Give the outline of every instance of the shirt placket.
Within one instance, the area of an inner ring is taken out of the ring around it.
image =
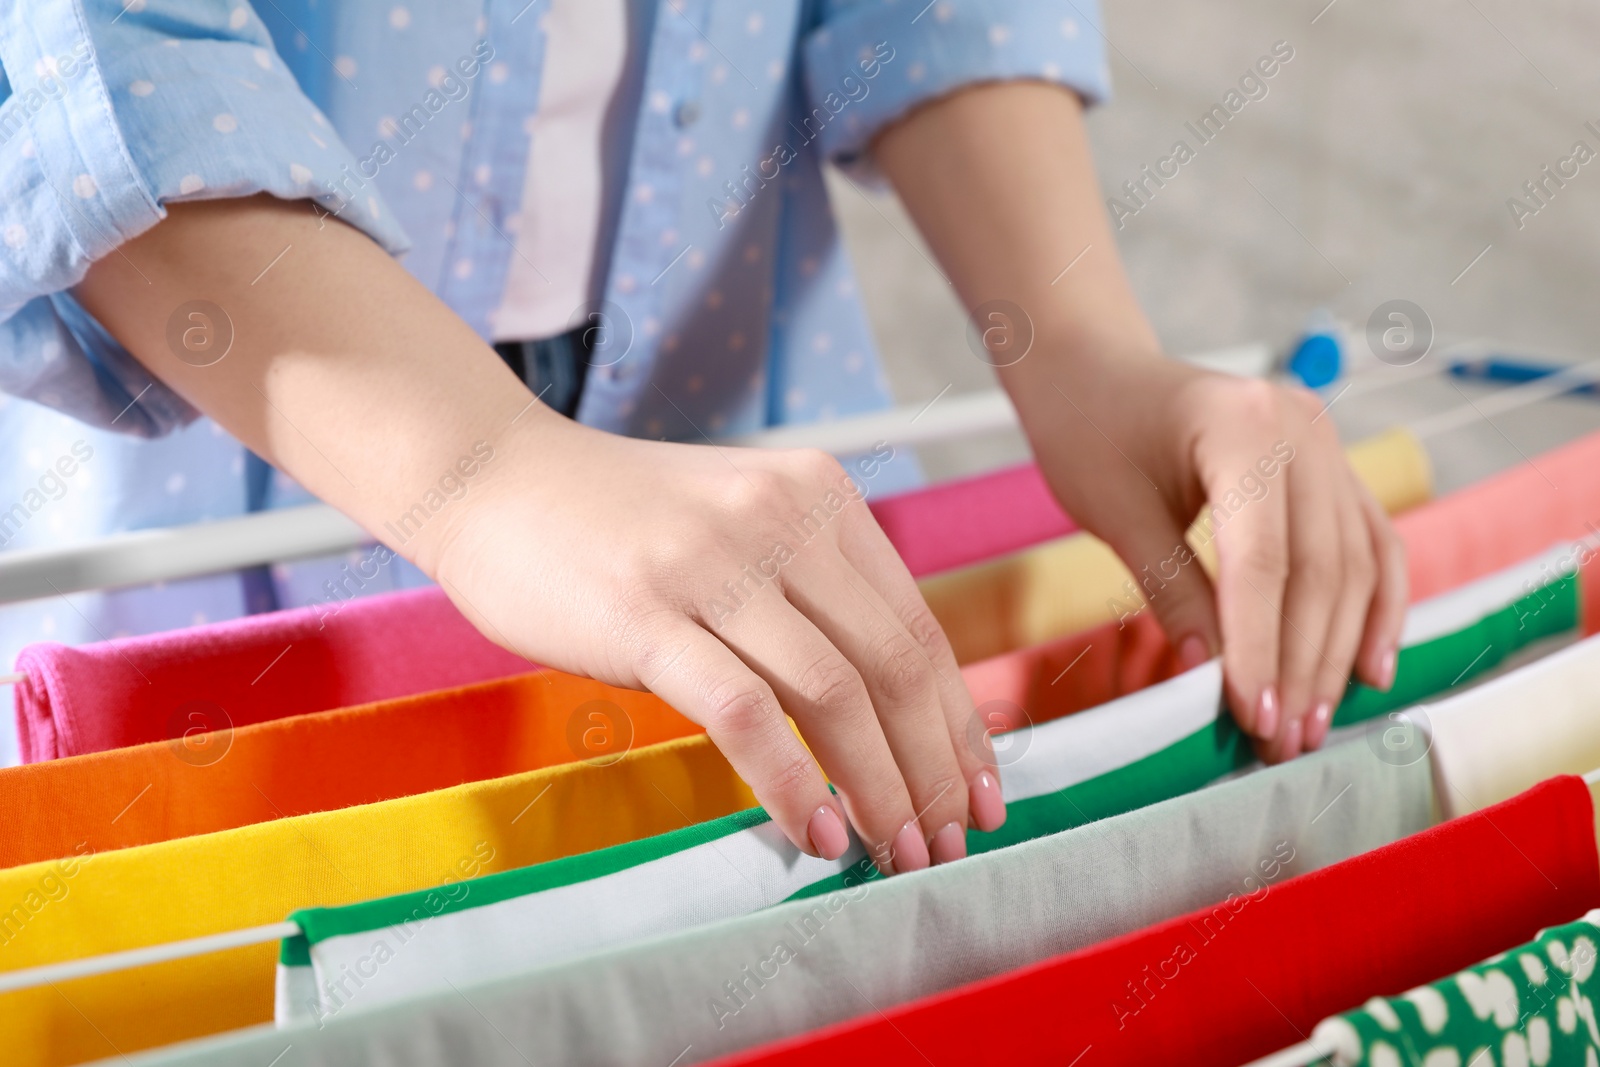
[[[655,15],[643,84],[644,105],[640,108],[613,258],[607,280],[604,314],[619,315],[624,321],[607,325],[632,337],[628,351],[614,362],[592,369],[578,413],[579,421],[615,432],[626,432],[642,393],[649,387],[664,323],[673,317],[672,309],[664,304],[661,276],[681,249],[662,245],[661,234],[677,227],[681,196],[681,159],[677,152],[678,137],[699,118],[702,68],[691,60],[692,45],[701,40],[713,0],[666,0]],[[642,186],[651,190],[648,197],[633,195]],[[650,105],[661,98],[669,103],[664,109]]]
[[[546,43],[543,22],[551,0],[488,0],[483,17],[483,36],[495,51],[475,80],[469,132],[453,185],[458,195],[438,293],[485,341],[493,338],[493,317],[503,296],[511,256],[517,254],[514,235],[505,227],[508,216],[519,209],[531,144],[528,119],[538,109]]]

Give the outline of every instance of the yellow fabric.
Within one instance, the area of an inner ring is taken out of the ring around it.
[[[1395,515],[1426,502],[1433,497],[1433,475],[1430,458],[1422,442],[1407,428],[1397,427],[1346,447],[1346,456],[1354,471],[1388,514]]]
[[[0,971],[15,969],[281,921],[295,908],[360,901],[583,852],[713,819],[755,805],[753,796],[704,737],[690,737],[638,750],[607,766],[576,763],[379,803],[287,818],[220,832],[0,871]],[[0,995],[0,1061],[12,1067],[77,1063],[272,1020],[276,945],[266,945]]]
[[[923,595],[951,641],[958,662],[964,664],[1080,632],[1138,611],[1146,601],[1129,571],[1108,545],[1088,533],[1078,533],[1002,558],[921,581]],[[1431,466],[1422,443],[1402,427],[1349,446],[1346,453],[1354,471],[1391,515],[1424,502],[1431,497]],[[1208,519],[1202,519],[1189,530],[1188,539],[1208,574],[1216,571],[1216,545],[1208,533]]]

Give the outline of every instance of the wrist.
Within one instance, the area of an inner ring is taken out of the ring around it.
[[[460,456],[451,457],[406,514],[417,517],[420,509],[428,511],[427,526],[413,535],[419,524],[388,522],[385,533],[408,538],[402,550],[424,573],[442,584],[461,584],[466,570],[477,556],[485,532],[501,522],[507,502],[516,497],[538,497],[547,490],[541,485],[541,472],[557,462],[567,437],[580,427],[536,401],[501,427],[482,427]]]
[[[1113,462],[1128,461],[1143,470],[1181,447],[1198,386],[1211,373],[1166,356],[1143,322],[1126,329],[1109,319],[1088,323],[1044,324],[1026,358],[1000,372],[1034,455],[1059,472],[1063,463],[1095,462],[1088,457],[1109,455]],[[1073,477],[1089,477],[1088,469]]]
[[[1032,330],[1032,341],[1026,355],[1011,365],[999,369],[1000,378],[1027,425],[1031,411],[1047,413],[1069,403],[1062,394],[1088,409],[1097,409],[1120,398],[1127,390],[1154,387],[1170,377],[1175,364],[1164,355],[1156,338],[1140,316],[1136,322],[1106,317],[1067,316],[1045,313],[1023,326]]]

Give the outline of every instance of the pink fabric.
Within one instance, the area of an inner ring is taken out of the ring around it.
[[[1512,565],[1550,547],[1555,541],[1600,536],[1600,434],[1595,432],[1395,518],[1395,525],[1408,547],[1412,600],[1432,597],[1472,579]]]
[[[1591,434],[1428,504],[1407,511],[1393,520],[1410,550],[1409,567],[1413,601],[1428,598],[1539,553],[1558,540],[1600,535],[1600,434]],[[1078,530],[1076,523],[1060,509],[1036,464],[1023,465],[871,503],[872,511],[916,578],[1017,551]]]
[[[324,620],[317,609],[292,610],[183,630],[70,648],[53,642],[28,646],[15,666],[30,677],[14,690],[21,759],[28,763],[170,738],[193,726],[234,726],[483,681],[525,671],[531,664],[482,638],[438,589],[354,599]],[[870,507],[916,576],[973,562],[1071,532],[1074,528],[1050,494],[1035,466],[1027,465],[872,502]],[[179,710],[195,700],[222,708],[228,720],[220,723],[210,708],[189,708],[209,718],[195,721]]]
[[[1013,729],[1095,707],[1179,674],[1178,658],[1152,612],[1144,612],[1122,625],[1115,622],[962,666],[961,673],[985,725],[992,730]]]
[[[51,642],[28,646],[19,656],[16,668],[29,676],[16,686],[16,713],[22,761],[29,763],[175,737],[194,727],[213,729],[320,711],[502,677],[531,669],[530,663],[483,638],[438,589],[426,589],[350,600],[335,615],[316,608],[289,610],[164,633],[109,641],[73,648]]]
[[[919,578],[957,567],[981,562],[1077,531],[1077,524],[1061,510],[1037,466],[1030,463],[901,495],[870,503],[871,510],[913,575]]]

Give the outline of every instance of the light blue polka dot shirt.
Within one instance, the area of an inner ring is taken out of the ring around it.
[[[52,544],[133,528],[220,518],[263,503],[248,491],[240,447],[143,370],[67,293],[91,264],[160,220],[170,202],[260,194],[311,201],[369,234],[488,340],[516,244],[507,222],[520,208],[546,49],[546,0],[110,0],[8,0],[0,13],[0,392],[0,447],[25,459],[0,472],[0,511],[22,497],[73,439],[93,441],[85,479],[18,530],[0,530],[0,550]],[[1093,102],[1109,92],[1095,0],[645,0],[625,83],[637,87],[627,171],[614,182],[621,201],[603,238],[603,301],[627,354],[589,373],[577,418],[610,432],[689,440],[877,410],[892,402],[822,184],[824,161],[872,181],[866,147],[876,132],[921,103],[973,82],[1020,77],[1060,82]],[[0,610],[0,659],[44,633],[70,642],[244,611],[232,577],[182,582],[185,592],[98,595]],[[296,604],[316,597],[314,581],[280,598]],[[284,483],[271,504],[305,499]],[[117,609],[130,596],[147,608]]]

